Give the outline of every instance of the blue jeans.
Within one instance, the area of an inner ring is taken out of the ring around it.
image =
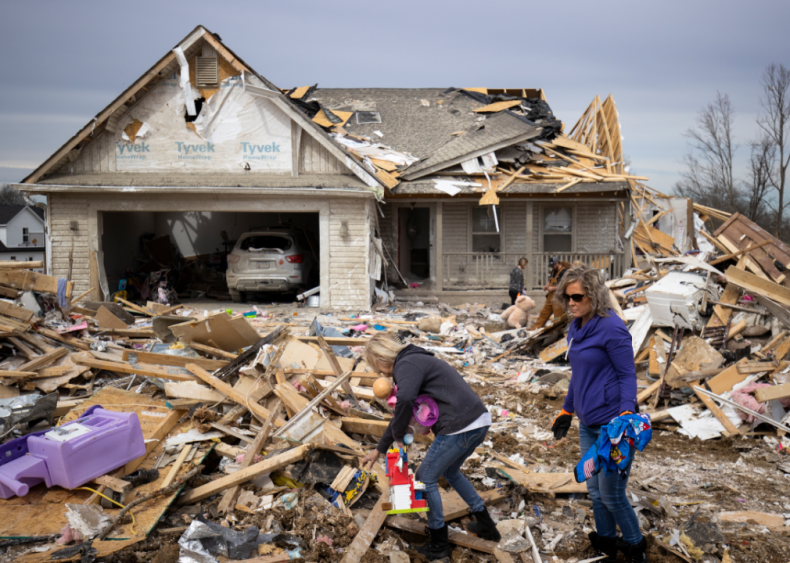
[[[442,501],[438,485],[438,478],[442,475],[469,506],[472,512],[478,512],[484,510],[484,503],[471,484],[459,471],[465,461],[484,440],[489,427],[486,426],[460,434],[436,437],[416,473],[415,479],[425,484],[425,496],[429,509],[428,515],[429,528],[438,529],[445,525]]]
[[[623,479],[617,471],[606,475],[603,469],[596,475],[586,481],[589,494],[592,501],[597,534],[609,538],[616,537],[616,527],[619,526],[623,536],[623,540],[630,544],[634,545],[640,542],[642,537],[637,517],[626,495],[626,490],[631,468],[630,464]],[[600,427],[589,427],[580,422],[579,430],[581,450],[583,456],[597,440],[600,434]]]

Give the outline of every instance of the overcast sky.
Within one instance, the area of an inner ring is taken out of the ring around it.
[[[746,143],[754,134],[754,118],[759,109],[759,76],[771,61],[790,66],[790,3],[786,0],[739,2],[729,0],[641,2],[627,1],[590,1],[539,2],[501,0],[497,2],[402,0],[394,2],[330,1],[269,2],[163,1],[110,2],[26,0],[0,3],[0,119],[0,182],[17,182],[43,161],[200,23],[221,36],[222,40],[258,72],[282,88],[317,83],[323,87],[543,87],[555,114],[570,127],[596,95],[614,94],[620,114],[625,153],[632,160],[632,172],[651,177],[648,184],[668,193],[677,179],[686,145],[683,133],[693,123],[697,111],[720,91],[729,94],[736,109],[736,140]],[[745,147],[739,151],[742,163],[748,154]]]

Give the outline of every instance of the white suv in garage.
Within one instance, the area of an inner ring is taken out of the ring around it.
[[[254,231],[243,234],[227,258],[228,266],[226,275],[228,288],[234,302],[246,302],[246,292],[269,292],[292,293],[313,287],[309,284],[318,284],[317,265],[310,246],[305,235],[300,230],[291,228],[273,228],[268,230]]]

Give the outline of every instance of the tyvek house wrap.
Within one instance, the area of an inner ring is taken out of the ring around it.
[[[219,91],[204,103],[194,123],[188,124],[185,120],[186,110],[184,92],[176,72],[158,85],[124,115],[116,132],[115,158],[117,171],[174,170],[220,170],[243,173],[248,163],[250,171],[290,173],[291,167],[291,120],[268,99],[252,96],[243,90],[241,76],[229,77],[222,81]],[[133,144],[122,130],[135,120],[142,122],[144,134],[136,137]],[[253,84],[263,86],[257,78],[247,76]]]

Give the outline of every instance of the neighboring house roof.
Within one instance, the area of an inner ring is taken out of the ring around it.
[[[0,205],[0,225],[6,225],[24,209],[28,208],[35,213],[43,222],[44,218],[44,210],[37,207],[31,207],[27,205]]]

